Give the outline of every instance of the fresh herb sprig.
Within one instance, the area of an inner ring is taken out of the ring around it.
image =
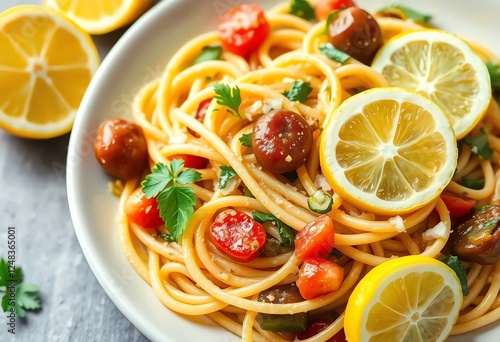
[[[487,134],[483,126],[480,129],[480,134],[475,136],[469,136],[463,139],[463,140],[470,148],[473,153],[477,155],[484,160],[491,160],[493,156],[493,151],[490,146],[488,140]]]
[[[285,246],[293,246],[295,238],[295,231],[289,226],[283,222],[273,215],[264,213],[263,212],[253,211],[252,214],[254,220],[262,224],[267,221],[269,221],[277,227],[281,242]]]
[[[194,65],[202,63],[208,61],[216,60],[220,59],[220,58],[222,54],[222,47],[220,46],[206,46],[202,48],[202,52],[195,59],[193,63]]]
[[[195,182],[201,179],[201,174],[194,169],[190,168],[183,170],[184,162],[182,159],[175,159],[168,165],[158,162],[152,170],[152,173],[146,176],[145,180],[141,183],[143,192],[147,198],[157,197],[158,207],[161,217],[164,221],[167,228],[174,241],[178,241],[178,239],[185,229],[189,218],[193,215],[196,198],[194,190],[187,185]]]
[[[2,298],[2,308],[4,312],[11,312],[20,317],[25,317],[27,311],[37,310],[41,308],[41,300],[38,293],[39,289],[38,285],[23,283],[23,272],[21,267],[18,267],[14,264],[2,258],[0,260],[0,292],[5,293]]]
[[[286,91],[282,94],[285,96],[291,101],[298,101],[302,103],[306,101],[308,96],[311,92],[313,88],[311,87],[309,82],[305,82],[301,80],[295,80],[291,87],[290,87],[289,91]]]
[[[497,101],[500,101],[500,65],[490,61],[489,60],[486,64],[488,71],[490,75],[491,85],[493,91],[493,95],[496,97]]]
[[[248,134],[242,134],[242,135],[239,139],[239,140],[242,145],[242,146],[250,148],[252,147],[252,134],[250,133],[246,133]]]
[[[236,85],[232,87],[227,84],[219,83],[214,83],[213,86],[215,93],[215,97],[217,104],[227,107],[227,111],[232,115],[236,116],[241,119],[241,115],[239,111],[239,108],[242,102],[240,89]]]
[[[316,18],[314,9],[311,5],[307,0],[292,0],[290,6],[290,8],[289,13],[309,21],[313,21]]]
[[[351,56],[348,54],[338,49],[332,44],[328,42],[320,45],[319,50],[326,56],[330,59],[335,61],[341,64],[345,63]]]
[[[220,189],[224,189],[226,188],[229,181],[231,179],[237,175],[236,171],[230,166],[221,165],[220,167],[219,186]]]
[[[464,296],[468,295],[469,291],[467,281],[467,274],[465,269],[461,263],[457,256],[454,256],[450,255],[444,259],[440,260],[448,266],[456,273],[458,278],[459,278],[461,284],[462,292]]]

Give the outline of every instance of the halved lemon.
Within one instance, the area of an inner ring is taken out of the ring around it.
[[[466,42],[453,34],[435,29],[428,29],[407,33],[403,33],[391,39],[380,49],[371,66],[384,75],[392,86],[396,86],[414,90],[428,97],[444,110],[452,123],[457,139],[462,138],[473,128],[482,117],[488,107],[491,97],[490,77],[485,64]]]
[[[375,342],[423,341],[427,342],[444,341],[450,333],[452,328],[458,317],[463,298],[460,282],[454,271],[443,263],[430,257],[417,255],[401,257],[389,260],[372,269],[357,285],[349,298],[345,312],[344,327],[348,342],[366,341]]]
[[[131,23],[144,13],[152,4],[154,0],[44,0],[44,4],[62,12],[75,22],[87,32],[91,34],[105,34]]]
[[[18,136],[30,138],[49,138],[61,135],[70,131],[78,108],[88,85],[99,65],[100,59],[96,48],[89,35],[65,17],[47,7],[31,5],[21,5],[7,10],[0,14],[0,127]]]
[[[441,109],[431,101],[418,93],[395,87],[371,89],[348,98],[338,108],[328,115],[324,123],[320,143],[320,163],[323,174],[335,192],[359,208],[378,214],[400,214],[416,210],[436,198],[450,181],[454,173],[457,160],[457,151],[456,142],[451,123]]]

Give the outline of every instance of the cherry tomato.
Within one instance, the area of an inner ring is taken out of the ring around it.
[[[184,165],[186,168],[190,168],[201,169],[206,167],[208,162],[208,159],[199,156],[187,154],[174,154],[169,157],[170,160],[176,159],[180,159],[179,158],[184,160]]]
[[[321,0],[316,3],[315,8],[315,13],[317,21],[322,21],[327,19],[330,13],[337,10],[346,8],[351,7],[356,7],[355,1],[351,0]]]
[[[446,191],[443,191],[440,196],[450,213],[450,218],[456,218],[461,217],[469,213],[476,203],[475,200],[465,196]]]
[[[252,147],[256,158],[262,168],[274,174],[280,174],[296,170],[299,167],[304,164],[312,146],[312,129],[305,119],[301,115],[289,110],[281,109],[277,110],[273,110],[260,117],[254,125],[252,137]]]
[[[304,261],[299,271],[299,276],[296,284],[302,296],[306,299],[313,299],[320,296],[337,290],[341,285],[344,279],[344,271],[342,267],[331,261],[326,259],[321,259],[309,258]]]
[[[376,53],[382,45],[383,41],[381,30],[376,20],[368,12],[356,7],[350,7],[340,11],[333,18],[327,31],[329,42],[338,49],[345,52],[354,58],[365,64],[370,64]]]
[[[250,53],[257,50],[267,37],[270,30],[270,26],[265,17],[264,11],[260,5],[256,4],[242,4],[231,9],[222,16],[219,22],[218,29],[220,39],[225,49],[235,54],[245,57]]]
[[[158,205],[157,201],[155,197],[148,199],[143,192],[141,186],[135,190],[127,200],[125,204],[125,213],[129,219],[131,221],[145,228],[156,228],[164,224],[164,222],[161,217],[158,209]]]
[[[262,225],[245,213],[232,209],[228,209],[218,214],[210,229],[210,237],[215,246],[221,251],[236,261],[247,262],[252,260],[257,257],[259,253],[266,241],[266,233]]]
[[[212,100],[212,98],[208,98],[208,99],[203,100],[199,105],[195,114],[195,117],[198,121],[203,122],[206,115],[206,113],[210,104]],[[194,136],[198,138],[200,137],[200,135],[189,128],[188,127],[188,131]]]
[[[94,154],[102,169],[112,176],[123,180],[130,179],[139,176],[143,170],[148,157],[147,144],[141,128],[137,124],[118,118],[103,121],[98,129],[94,143]]]
[[[296,235],[294,244],[295,246],[295,254],[299,260],[305,260],[312,257],[317,258],[325,258],[332,250],[335,244],[335,233],[332,219],[327,215],[322,215],[310,222],[300,231]]]
[[[328,327],[333,321],[326,319],[317,319],[310,322],[307,330],[300,332],[295,333],[298,340],[304,340],[312,337],[316,335]],[[325,342],[345,342],[346,340],[344,329],[342,329]]]

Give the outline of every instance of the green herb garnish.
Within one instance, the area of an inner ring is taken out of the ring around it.
[[[161,233],[162,234],[158,234],[157,236],[170,243],[175,242],[177,241],[175,240],[173,236],[169,234]]]
[[[462,289],[462,292],[464,296],[468,295],[469,291],[467,281],[467,276],[465,268],[463,266],[458,258],[458,257],[450,255],[446,258],[442,260],[441,261],[451,268],[457,275],[460,281]]]
[[[292,0],[290,6],[290,8],[289,13],[293,15],[297,16],[309,21],[315,20],[315,18],[316,18],[314,9],[309,3],[307,0]]]
[[[482,189],[484,186],[485,179],[475,179],[467,177],[462,177],[461,184],[462,185],[468,188],[478,190]]]
[[[38,285],[23,283],[23,273],[21,267],[17,267],[13,261],[8,261],[2,258],[0,260],[0,292],[4,293],[2,300],[2,308],[4,312],[9,312],[20,317],[25,317],[27,311],[37,310],[41,308],[41,300],[38,293],[39,289]]]
[[[214,60],[218,60],[221,57],[222,53],[222,48],[219,46],[206,46],[202,48],[202,50],[201,54],[197,56],[193,63],[194,65],[199,64],[203,62]]]
[[[219,180],[219,188],[221,189],[225,189],[229,180],[233,178],[233,177],[237,175],[236,171],[231,167],[222,165],[221,167],[220,165],[220,171],[221,169]]]
[[[342,64],[346,62],[351,56],[344,52],[336,48],[330,43],[325,43],[320,45],[319,50],[330,59]]]
[[[389,12],[394,11],[398,11],[398,10],[402,12],[406,15],[406,17],[415,21],[420,22],[427,23],[432,20],[432,16],[431,15],[422,13],[415,10],[411,8],[397,4],[393,4],[376,11],[379,13]]]
[[[481,159],[486,160],[491,160],[493,156],[493,151],[489,145],[487,135],[483,126],[480,130],[481,134],[476,136],[470,136],[463,139],[463,140],[470,148],[473,153],[478,155]]]
[[[239,111],[240,106],[242,101],[239,87],[235,85],[235,86],[231,87],[227,84],[218,83],[214,83],[213,86],[215,93],[215,97],[217,104],[224,106],[228,108],[227,110],[230,114],[241,118]]]
[[[325,26],[323,31],[323,35],[327,35],[328,33],[329,28],[331,23],[336,15],[342,10],[340,9],[338,10],[337,10],[330,12],[325,22]]]
[[[242,146],[250,148],[252,147],[252,134],[250,133],[246,134],[241,134],[243,135],[239,138],[240,144],[241,142]]]
[[[301,80],[295,80],[291,87],[289,91],[285,91],[283,94],[285,96],[291,101],[298,101],[302,103],[306,101],[309,94],[311,93],[312,89],[309,82],[305,82]]]
[[[280,236],[281,242],[284,246],[293,246],[295,237],[295,231],[289,226],[277,218],[273,215],[255,211],[253,211],[252,214],[254,220],[262,224],[267,221],[272,222],[278,228],[278,232]]]
[[[185,229],[187,222],[194,212],[194,206],[196,202],[196,198],[194,190],[185,185],[193,183],[201,179],[201,174],[194,169],[190,168],[180,171],[184,166],[184,161],[181,159],[174,159],[169,166],[162,163],[157,163],[153,168],[151,174],[147,175],[145,179],[141,184],[143,186],[142,190],[146,195],[147,198],[157,197],[158,207],[161,217],[174,241],[178,241],[179,237]]]

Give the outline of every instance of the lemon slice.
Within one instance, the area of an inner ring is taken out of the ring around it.
[[[418,93],[395,87],[369,89],[344,101],[338,108],[328,115],[324,123],[320,143],[320,162],[323,174],[335,192],[351,203],[365,210],[378,214],[399,214],[418,209],[436,198],[450,181],[454,173],[457,160],[456,140],[449,120],[439,107],[431,101]]]
[[[458,317],[460,308],[463,300],[460,282],[454,271],[443,263],[430,257],[416,255],[392,259],[381,264],[370,271],[358,284],[350,296],[346,307],[344,325],[346,336],[349,342],[365,341],[376,342],[384,342],[423,341],[427,342],[442,341],[446,339]]]
[[[100,59],[96,48],[89,35],[59,13],[43,6],[21,5],[7,10],[0,14],[0,126],[18,136],[30,138],[49,138],[61,135],[70,131],[78,108],[88,85],[99,65]]]
[[[429,29],[407,33],[403,33],[391,39],[380,49],[373,62],[372,67],[384,75],[392,86],[397,86],[414,90],[428,97],[442,108],[449,117],[454,129],[457,139],[464,137],[475,126],[487,109],[491,98],[490,76],[484,62],[463,40],[451,33],[433,29]]]
[[[60,11],[66,15],[75,22],[87,32],[91,34],[101,34],[108,33],[114,30],[131,23],[144,13],[152,4],[153,0],[59,0],[44,0],[44,4]]]

